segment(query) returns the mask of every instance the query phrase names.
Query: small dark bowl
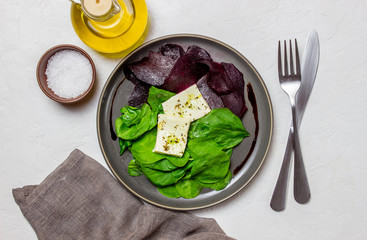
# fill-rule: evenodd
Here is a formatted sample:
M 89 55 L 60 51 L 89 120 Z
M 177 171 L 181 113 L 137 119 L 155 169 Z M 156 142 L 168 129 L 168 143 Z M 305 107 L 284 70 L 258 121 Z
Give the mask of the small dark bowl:
M 51 48 L 44 53 L 40 59 L 37 66 L 37 77 L 38 83 L 41 89 L 45 94 L 47 96 L 51 99 L 58 102 L 63 103 L 73 103 L 77 102 L 81 100 L 90 92 L 93 87 L 95 81 L 96 75 L 96 71 L 94 63 L 91 57 L 82 49 L 76 46 L 67 44 L 62 44 L 64 45 L 59 45 Z M 64 98 L 57 95 L 48 87 L 47 82 L 46 67 L 47 69 L 48 60 L 57 52 L 63 50 L 74 50 L 80 53 L 88 59 L 92 67 L 93 74 L 91 83 L 89 87 L 85 92 L 78 96 L 74 98 Z

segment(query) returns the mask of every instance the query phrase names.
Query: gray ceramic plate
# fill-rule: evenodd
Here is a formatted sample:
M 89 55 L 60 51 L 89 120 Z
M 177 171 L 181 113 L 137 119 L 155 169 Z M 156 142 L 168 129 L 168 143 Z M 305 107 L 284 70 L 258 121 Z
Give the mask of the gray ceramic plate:
M 102 91 L 98 105 L 97 118 L 97 132 L 101 150 L 108 165 L 115 177 L 132 193 L 146 202 L 165 208 L 179 210 L 193 210 L 208 207 L 219 203 L 233 196 L 247 185 L 253 178 L 260 168 L 268 151 L 271 140 L 273 125 L 273 116 L 270 98 L 265 85 L 260 75 L 248 60 L 241 54 L 231 47 L 217 40 L 205 36 L 186 34 L 180 35 L 171 35 L 159 38 L 146 43 L 132 52 L 118 64 L 109 77 Z M 158 51 L 159 47 L 166 43 L 173 43 L 181 45 L 185 49 L 190 45 L 195 44 L 207 50 L 210 54 L 214 61 L 232 63 L 243 73 L 245 81 L 245 94 L 248 110 L 243 119 L 243 124 L 251 135 L 235 148 L 231 160 L 231 170 L 234 174 L 231 183 L 222 191 L 213 191 L 206 189 L 197 197 L 193 199 L 173 199 L 161 195 L 153 184 L 148 181 L 145 176 L 135 177 L 129 176 L 126 169 L 133 156 L 127 151 L 120 157 L 118 141 L 114 139 L 114 121 L 120 114 L 120 108 L 126 105 L 133 87 L 131 83 L 126 80 L 122 69 L 125 64 L 136 61 L 147 55 L 149 51 Z M 256 99 L 258 125 L 256 121 L 256 114 L 250 100 Z M 249 97 L 249 84 L 253 87 L 254 98 Z M 257 125 L 258 130 L 256 135 Z

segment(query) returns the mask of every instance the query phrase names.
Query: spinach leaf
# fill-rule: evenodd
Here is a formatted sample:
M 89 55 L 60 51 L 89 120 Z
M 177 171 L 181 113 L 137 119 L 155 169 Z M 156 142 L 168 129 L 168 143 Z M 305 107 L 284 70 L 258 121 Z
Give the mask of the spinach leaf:
M 203 187 L 196 181 L 193 179 L 189 179 L 187 180 L 180 180 L 180 181 L 176 183 L 176 188 L 179 194 L 184 198 L 194 198 L 200 194 L 202 190 Z
M 135 158 L 142 164 L 148 164 L 156 162 L 163 159 L 167 159 L 173 164 L 176 166 L 181 167 L 185 165 L 189 159 L 189 154 L 186 150 L 184 154 L 181 158 L 179 157 L 171 156 L 152 152 L 154 148 L 156 141 L 157 128 L 154 128 L 135 141 L 133 143 L 131 147 L 131 152 L 134 157 Z
M 158 113 L 163 113 L 163 109 L 162 104 L 164 102 L 176 94 L 165 90 L 159 89 L 153 86 L 149 88 L 149 93 L 147 101 L 151 108 L 153 113 L 156 115 L 160 114 Z
M 170 198 L 179 198 L 180 196 L 180 195 L 177 189 L 175 184 L 170 185 L 165 187 L 159 187 L 157 188 L 158 190 L 161 194 Z
M 149 130 L 156 126 L 158 119 L 158 114 L 163 113 L 163 110 L 162 103 L 169 99 L 171 97 L 175 95 L 176 94 L 165 90 L 159 89 L 153 86 L 149 88 L 149 93 L 147 101 L 150 106 L 152 110 L 151 126 Z
M 120 154 L 121 155 L 123 154 L 126 149 L 127 148 L 131 146 L 132 145 L 132 141 L 126 140 L 124 140 L 120 138 L 117 140 L 119 140 Z
M 230 183 L 232 176 L 232 175 L 229 169 L 226 175 L 226 176 L 217 182 L 213 183 L 207 183 L 201 182 L 197 179 L 196 179 L 199 184 L 204 187 L 213 189 L 218 191 L 223 189 Z
M 141 109 L 139 108 L 128 106 L 125 107 L 120 109 L 120 111 L 122 114 L 121 118 L 126 126 L 130 127 L 131 125 L 135 125 L 139 123 L 144 115 L 146 110 L 147 110 L 147 105 L 141 107 Z
M 139 168 L 144 174 L 152 183 L 158 187 L 164 187 L 175 183 L 179 180 L 185 175 L 186 171 L 190 169 L 192 166 L 192 161 L 191 161 L 183 167 L 176 168 L 175 170 L 169 171 L 162 171 L 150 168 L 143 164 L 141 164 Z
M 129 164 L 128 167 L 128 171 L 129 175 L 134 176 L 139 176 L 143 174 L 144 173 L 140 170 L 139 163 L 134 159 L 132 159 Z
M 151 125 L 151 116 L 152 112 L 148 104 L 143 104 L 141 109 L 129 106 L 126 106 L 123 108 L 121 110 L 122 115 L 116 119 L 115 124 L 116 129 L 116 133 L 118 137 L 124 140 L 135 140 L 147 131 L 148 131 Z
M 169 172 L 161 171 L 149 168 L 143 167 L 141 165 L 141 169 L 146 177 L 155 185 L 158 187 L 162 187 L 170 185 L 175 183 L 185 175 L 186 169 L 184 168 L 179 168 Z
M 225 177 L 229 168 L 230 163 L 229 159 L 226 161 L 221 161 L 217 164 L 210 166 L 198 174 L 194 176 L 194 180 L 195 179 L 203 183 L 214 183 L 219 181 Z
M 192 177 L 191 171 L 193 164 L 194 166 L 194 162 L 192 158 L 190 158 L 188 163 L 186 163 L 192 167 L 189 168 L 188 168 L 185 174 L 182 179 L 183 180 L 191 179 Z
M 158 161 L 153 163 L 147 164 L 141 164 L 142 167 L 149 168 L 162 171 L 172 171 L 178 168 L 179 167 L 173 164 L 169 160 L 165 158 L 166 159 L 160 160 Z
M 223 148 L 221 149 L 227 149 L 232 148 L 240 143 L 245 137 L 249 136 L 249 133 L 245 130 L 239 117 L 233 114 L 229 109 L 225 108 L 221 108 L 219 109 L 213 109 L 210 113 L 194 122 L 191 124 L 189 132 L 189 138 L 196 138 L 209 139 L 213 140 Z
M 194 178 L 207 183 L 213 183 L 218 181 L 225 176 L 228 170 L 230 162 L 230 157 L 226 152 L 222 151 L 220 146 L 212 140 L 199 138 L 189 140 L 187 150 L 194 159 L 194 164 L 191 170 L 191 174 Z

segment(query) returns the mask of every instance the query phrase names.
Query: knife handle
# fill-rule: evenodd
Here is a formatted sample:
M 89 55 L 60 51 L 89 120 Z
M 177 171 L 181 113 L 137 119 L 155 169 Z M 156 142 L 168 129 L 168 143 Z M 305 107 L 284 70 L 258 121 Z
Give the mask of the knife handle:
M 310 198 L 310 191 L 309 184 L 308 182 L 304 164 L 301 152 L 301 149 L 298 134 L 298 130 L 296 126 L 293 133 L 294 135 L 294 197 L 297 202 L 302 204 L 308 202 Z

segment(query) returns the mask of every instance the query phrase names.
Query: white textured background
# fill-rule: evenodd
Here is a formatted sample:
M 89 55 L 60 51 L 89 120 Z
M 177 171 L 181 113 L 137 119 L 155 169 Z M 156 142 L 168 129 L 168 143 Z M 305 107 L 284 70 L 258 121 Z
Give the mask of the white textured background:
M 196 215 L 215 218 L 227 234 L 238 239 L 367 239 L 367 132 L 366 128 L 367 108 L 367 0 L 307 0 L 246 0 L 227 1 L 211 0 L 147 0 L 150 17 L 150 28 L 146 40 L 174 33 L 195 33 L 216 38 L 234 47 L 249 59 L 261 74 L 269 90 L 273 103 L 275 123 L 273 140 L 269 154 L 260 172 L 250 185 L 230 200 L 211 208 L 192 212 Z M 96 131 L 96 109 L 100 92 L 108 76 L 120 59 L 109 59 L 94 51 L 81 42 L 73 30 L 69 17 L 70 3 L 66 0 L 0 0 L 0 162 L 0 239 L 36 239 L 36 235 L 13 200 L 10 189 L 26 185 L 39 183 L 66 158 L 74 148 L 78 148 L 106 166 L 99 148 Z M 286 210 L 280 213 L 275 212 L 268 206 L 280 167 L 291 117 L 288 99 L 278 84 L 276 59 L 277 41 L 296 37 L 302 50 L 311 29 L 318 31 L 321 45 L 320 64 L 316 82 L 301 127 L 301 143 L 312 194 L 312 200 L 306 205 L 297 204 L 290 193 Z M 49 48 L 62 43 L 74 44 L 86 50 L 94 60 L 97 68 L 97 83 L 88 101 L 72 106 L 65 106 L 49 100 L 38 87 L 35 71 L 40 56 Z

